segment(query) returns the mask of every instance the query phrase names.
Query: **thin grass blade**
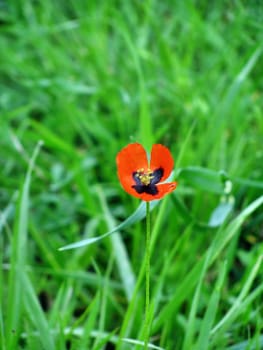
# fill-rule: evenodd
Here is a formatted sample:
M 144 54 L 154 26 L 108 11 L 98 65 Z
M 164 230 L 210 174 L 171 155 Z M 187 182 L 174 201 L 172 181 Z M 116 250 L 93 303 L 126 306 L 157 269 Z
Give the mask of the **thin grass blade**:
M 44 350 L 55 350 L 55 344 L 53 338 L 53 336 L 50 331 L 48 323 L 46 319 L 45 314 L 40 305 L 34 289 L 26 273 L 23 273 L 21 277 L 22 277 L 24 293 L 23 298 L 24 303 L 27 316 L 31 321 L 36 329 L 39 333 L 39 341 L 42 345 Z
M 118 231 L 125 229 L 125 228 L 130 226 L 137 222 L 142 220 L 145 216 L 146 210 L 146 206 L 145 202 L 141 202 L 141 203 L 134 213 L 130 216 L 124 221 L 122 223 L 111 230 L 100 236 L 90 238 L 74 243 L 67 245 L 58 249 L 61 251 L 78 248 L 86 246 L 99 241 L 105 238 Z M 150 210 L 154 209 L 159 202 L 159 200 L 155 200 L 151 202 L 150 203 Z
M 32 173 L 35 163 L 36 158 L 39 152 L 42 142 L 39 142 L 36 147 L 30 161 L 28 170 L 20 191 L 17 207 L 14 230 L 14 234 L 12 240 L 12 252 L 10 268 L 8 298 L 7 315 L 6 329 L 8 337 L 7 340 L 7 349 L 15 349 L 17 346 L 21 319 L 22 307 L 22 299 L 23 283 L 22 276 L 25 270 L 25 266 L 27 250 L 28 213 L 29 201 L 29 192 Z

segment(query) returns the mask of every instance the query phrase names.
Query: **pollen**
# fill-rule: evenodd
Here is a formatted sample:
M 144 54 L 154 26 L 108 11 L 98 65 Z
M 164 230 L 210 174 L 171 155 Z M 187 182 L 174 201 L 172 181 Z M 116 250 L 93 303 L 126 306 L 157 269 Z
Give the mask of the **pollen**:
M 152 170 L 150 169 L 144 170 L 146 169 L 142 168 L 137 170 L 135 176 L 140 180 L 141 184 L 146 185 L 146 186 L 150 184 L 152 179 L 154 178 L 154 176 Z

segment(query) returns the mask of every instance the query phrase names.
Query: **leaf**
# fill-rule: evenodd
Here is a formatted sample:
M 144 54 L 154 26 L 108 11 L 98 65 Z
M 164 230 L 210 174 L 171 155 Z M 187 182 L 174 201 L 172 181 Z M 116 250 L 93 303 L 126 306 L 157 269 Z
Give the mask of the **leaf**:
M 193 187 L 199 188 L 199 189 L 218 194 L 224 194 L 224 183 L 221 172 L 208 169 L 200 167 L 188 167 L 186 168 L 182 168 L 178 170 L 178 178 L 185 180 Z
M 78 242 L 67 245 L 58 249 L 60 251 L 61 251 L 78 248 L 86 246 L 99 241 L 104 238 L 114 233 L 132 225 L 137 222 L 142 220 L 145 216 L 146 212 L 146 204 L 145 202 L 141 202 L 141 203 L 134 213 L 119 225 L 104 234 L 103 235 L 85 239 Z M 159 202 L 161 200 L 155 200 L 150 202 L 150 210 L 153 210 Z
M 253 349 L 257 349 L 256 347 L 251 348 L 250 345 L 252 345 L 253 339 L 250 339 L 231 346 L 226 349 L 229 350 L 244 350 Z M 258 341 L 257 343 L 259 346 L 258 350 L 259 349 L 262 349 L 263 345 L 263 335 L 259 335 L 261 336 L 258 336 Z
M 209 222 L 209 226 L 212 227 L 217 227 L 221 225 L 225 220 L 232 210 L 234 205 L 234 202 L 222 202 L 224 203 L 220 203 L 214 210 L 211 215 Z
M 211 230 L 211 228 L 215 229 L 219 226 L 224 222 L 228 215 L 232 210 L 234 205 L 235 204 L 231 202 L 227 203 L 229 202 L 220 203 L 214 210 L 211 215 L 210 220 L 208 223 L 199 220 L 193 215 L 191 213 L 185 205 L 179 196 L 173 195 L 172 198 L 174 205 L 175 205 L 177 214 L 181 216 L 185 221 L 186 222 L 191 222 L 191 223 L 196 229 L 205 230 Z

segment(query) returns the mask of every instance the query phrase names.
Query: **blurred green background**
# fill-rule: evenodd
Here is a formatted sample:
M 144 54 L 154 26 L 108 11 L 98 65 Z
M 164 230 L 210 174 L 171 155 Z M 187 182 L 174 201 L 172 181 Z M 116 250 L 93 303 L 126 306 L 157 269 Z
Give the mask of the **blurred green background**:
M 91 1 L 13 0 L 0 2 L 0 235 L 2 269 L 0 279 L 0 342 L 3 350 L 18 349 L 141 349 L 128 340 L 141 340 L 144 301 L 143 266 L 145 229 L 143 220 L 95 244 L 75 250 L 60 252 L 59 247 L 107 232 L 132 214 L 140 204 L 123 191 L 117 179 L 115 157 L 119 150 L 130 142 L 141 142 L 149 151 L 153 143 L 162 143 L 170 149 L 175 159 L 175 179 L 179 182 L 178 189 L 164 200 L 152 213 L 153 246 L 152 255 L 152 296 L 154 311 L 151 343 L 166 350 L 219 349 L 261 349 L 263 345 L 262 332 L 262 275 L 260 268 L 263 231 L 262 201 L 263 185 L 263 138 L 262 97 L 263 3 L 259 1 L 154 1 Z M 33 152 L 40 139 L 44 142 L 36 159 L 32 174 L 25 178 Z M 224 317 L 234 304 L 233 315 L 224 321 Z

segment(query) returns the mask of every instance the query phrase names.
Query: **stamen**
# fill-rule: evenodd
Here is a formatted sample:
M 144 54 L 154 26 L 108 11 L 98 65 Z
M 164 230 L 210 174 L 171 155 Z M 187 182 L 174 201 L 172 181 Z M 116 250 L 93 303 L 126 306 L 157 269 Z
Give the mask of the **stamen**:
M 144 168 L 141 168 L 136 171 L 132 173 L 133 178 L 135 182 L 136 183 L 132 186 L 136 191 L 138 194 L 145 193 L 150 194 L 154 196 L 158 193 L 158 189 L 156 185 L 159 183 L 163 176 L 164 172 L 163 168 L 158 168 L 153 171 L 149 168 L 145 170 Z
M 147 169 L 145 172 L 144 168 L 141 168 L 136 171 L 135 175 L 140 181 L 142 185 L 146 185 L 146 186 L 150 184 L 152 179 L 153 179 L 153 171 L 152 173 L 151 169 Z

